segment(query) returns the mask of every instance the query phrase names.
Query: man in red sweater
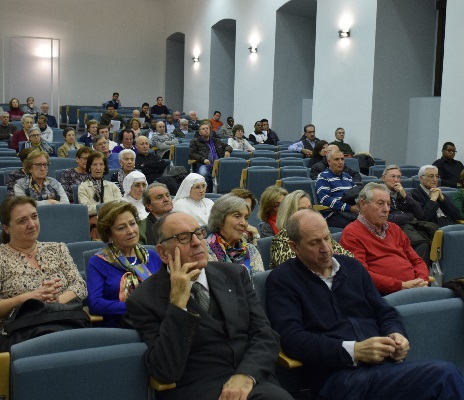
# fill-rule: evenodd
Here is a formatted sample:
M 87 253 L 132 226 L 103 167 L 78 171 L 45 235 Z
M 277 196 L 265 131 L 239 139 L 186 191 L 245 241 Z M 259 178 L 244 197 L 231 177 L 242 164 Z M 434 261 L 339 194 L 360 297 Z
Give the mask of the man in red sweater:
M 360 214 L 357 220 L 348 225 L 343 231 L 340 243 L 344 248 L 352 252 L 355 258 L 361 262 L 370 274 L 379 292 L 384 295 L 404 289 L 427 286 L 429 281 L 429 272 L 425 263 L 412 248 L 408 238 L 398 225 L 387 221 L 390 208 L 390 197 L 388 189 L 385 185 L 370 182 L 362 189 L 356 202 L 360 210 Z

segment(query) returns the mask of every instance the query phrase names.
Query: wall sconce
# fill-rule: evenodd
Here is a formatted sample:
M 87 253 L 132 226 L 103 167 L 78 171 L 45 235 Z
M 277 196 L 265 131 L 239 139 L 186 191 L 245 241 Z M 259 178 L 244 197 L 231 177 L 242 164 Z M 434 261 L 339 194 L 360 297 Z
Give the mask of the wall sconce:
M 339 37 L 340 38 L 349 38 L 350 36 L 350 29 L 348 28 L 344 29 L 342 29 L 338 31 Z
M 199 56 L 194 56 L 192 59 L 194 63 L 200 62 L 199 61 Z
M 257 53 L 258 50 L 256 45 L 252 45 L 248 48 L 250 52 L 251 53 Z

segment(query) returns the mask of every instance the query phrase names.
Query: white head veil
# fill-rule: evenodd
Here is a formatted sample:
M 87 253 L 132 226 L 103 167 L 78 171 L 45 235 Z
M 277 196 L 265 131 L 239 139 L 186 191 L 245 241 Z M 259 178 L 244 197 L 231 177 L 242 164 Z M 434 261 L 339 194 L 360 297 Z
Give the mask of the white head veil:
M 142 172 L 138 171 L 133 171 L 130 173 L 124 178 L 123 183 L 123 188 L 125 195 L 124 197 L 129 196 L 131 189 L 133 184 L 137 182 L 145 182 L 147 185 L 147 181 L 145 176 Z
M 204 183 L 206 184 L 205 178 L 201 175 L 196 173 L 191 173 L 183 180 L 182 184 L 181 184 L 173 202 L 174 203 L 178 200 L 189 197 L 190 195 L 191 190 L 194 184 L 200 183 Z

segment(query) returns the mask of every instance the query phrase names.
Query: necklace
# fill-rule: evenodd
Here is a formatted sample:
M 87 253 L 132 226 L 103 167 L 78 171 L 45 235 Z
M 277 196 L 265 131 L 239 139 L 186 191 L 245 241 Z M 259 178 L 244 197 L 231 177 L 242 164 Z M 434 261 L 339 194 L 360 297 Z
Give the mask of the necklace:
M 18 249 L 11 245 L 11 243 L 8 243 L 8 246 L 12 248 L 14 250 L 20 253 L 21 254 L 25 255 L 29 258 L 32 258 L 33 256 L 32 254 L 35 250 L 37 246 L 37 242 L 36 241 L 31 251 L 30 252 L 24 251 L 22 251 Z
M 190 199 L 196 207 L 200 209 L 204 215 L 207 215 L 207 210 L 206 205 L 203 200 L 203 199 L 199 201 L 196 201 L 189 197 L 188 199 Z

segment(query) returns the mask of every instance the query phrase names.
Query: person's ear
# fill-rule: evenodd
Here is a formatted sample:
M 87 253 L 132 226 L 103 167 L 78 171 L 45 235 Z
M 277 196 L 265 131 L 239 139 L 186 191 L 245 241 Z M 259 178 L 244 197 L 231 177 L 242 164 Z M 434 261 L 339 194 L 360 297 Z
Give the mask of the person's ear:
M 2 228 L 2 229 L 5 233 L 9 234 L 9 229 L 7 225 L 3 224 L 1 224 Z
M 168 253 L 166 247 L 162 244 L 157 244 L 156 246 L 156 250 L 159 256 L 164 264 L 168 265 Z
M 298 255 L 297 252 L 297 244 L 293 241 L 289 240 L 288 243 L 291 249 L 294 253 Z

